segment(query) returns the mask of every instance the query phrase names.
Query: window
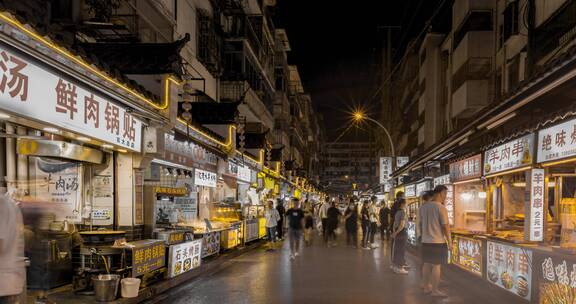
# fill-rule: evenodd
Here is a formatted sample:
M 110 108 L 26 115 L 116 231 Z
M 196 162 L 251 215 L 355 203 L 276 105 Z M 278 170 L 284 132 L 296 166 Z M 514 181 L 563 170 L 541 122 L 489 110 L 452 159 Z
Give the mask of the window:
M 513 2 L 509 3 L 503 13 L 504 17 L 503 32 L 503 42 L 507 41 L 512 35 L 517 35 L 519 32 L 519 19 L 518 15 L 519 11 L 519 5 L 517 0 Z

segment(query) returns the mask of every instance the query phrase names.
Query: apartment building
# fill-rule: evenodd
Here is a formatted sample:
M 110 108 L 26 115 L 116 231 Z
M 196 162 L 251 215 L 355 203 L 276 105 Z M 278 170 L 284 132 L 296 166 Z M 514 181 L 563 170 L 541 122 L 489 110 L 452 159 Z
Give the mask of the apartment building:
M 374 142 L 338 142 L 327 145 L 324 151 L 324 165 L 321 178 L 322 182 L 328 193 L 350 193 L 354 190 L 367 190 L 378 182 L 378 164 L 377 153 Z
M 431 26 L 409 44 L 392 77 L 393 93 L 389 99 L 382 101 L 392 108 L 393 122 L 398 122 L 390 127 L 396 146 L 396 155 L 411 155 L 411 163 L 400 171 L 404 172 L 418 167 L 437 166 L 439 161 L 468 153 L 479 147 L 490 145 L 494 139 L 513 132 L 521 132 L 541 115 L 551 115 L 570 105 L 570 101 L 561 96 L 568 96 L 568 84 L 554 89 L 557 98 L 547 99 L 548 105 L 531 101 L 523 101 L 522 97 L 534 91 L 544 93 L 551 88 L 542 89 L 546 83 L 568 80 L 575 40 L 574 29 L 576 21 L 573 14 L 576 4 L 572 1 L 519 0 L 515 1 L 462 0 L 450 2 L 444 9 L 451 16 L 451 20 L 438 20 L 438 16 L 447 15 L 439 13 L 428 22 Z M 495 121 L 508 129 L 503 129 L 489 123 Z M 438 27 L 437 23 L 450 25 Z M 485 128 L 488 122 L 489 131 Z

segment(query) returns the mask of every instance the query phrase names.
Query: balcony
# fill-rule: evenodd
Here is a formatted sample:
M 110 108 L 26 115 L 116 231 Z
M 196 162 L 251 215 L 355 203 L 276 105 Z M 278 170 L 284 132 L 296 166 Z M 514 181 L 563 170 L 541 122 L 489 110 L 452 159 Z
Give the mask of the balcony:
M 274 125 L 274 120 L 271 113 L 272 105 L 270 100 L 268 98 L 266 103 L 262 100 L 259 94 L 251 88 L 251 87 L 246 81 L 222 81 L 220 85 L 221 89 L 221 100 L 226 101 L 242 101 L 238 108 L 241 116 L 244 116 L 248 122 L 260 122 L 271 130 Z

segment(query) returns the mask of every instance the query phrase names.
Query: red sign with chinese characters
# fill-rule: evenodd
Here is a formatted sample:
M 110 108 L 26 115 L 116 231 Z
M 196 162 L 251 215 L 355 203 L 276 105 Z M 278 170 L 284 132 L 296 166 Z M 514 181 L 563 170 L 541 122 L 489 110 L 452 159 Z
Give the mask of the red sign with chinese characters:
M 481 163 L 481 153 L 473 156 L 450 164 L 450 181 L 454 182 L 476 178 L 480 178 L 482 174 Z
M 139 152 L 141 148 L 142 130 L 142 122 L 129 113 L 126 109 L 114 102 L 108 97 L 100 94 L 95 90 L 89 89 L 77 80 L 65 78 L 13 51 L 0 44 L 0 108 L 31 119 L 87 136 L 128 149 Z

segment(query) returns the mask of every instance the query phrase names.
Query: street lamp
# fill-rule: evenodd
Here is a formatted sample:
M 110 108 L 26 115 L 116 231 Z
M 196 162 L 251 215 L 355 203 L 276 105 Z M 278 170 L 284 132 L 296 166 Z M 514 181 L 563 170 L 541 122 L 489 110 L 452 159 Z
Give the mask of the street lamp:
M 388 139 L 390 144 L 392 157 L 395 157 L 395 148 L 390 134 L 386 128 L 379 122 L 378 121 L 371 118 L 365 114 L 365 113 L 360 110 L 356 110 L 353 114 L 353 120 L 358 123 L 359 123 L 365 120 L 373 123 L 380 127 L 385 133 Z

